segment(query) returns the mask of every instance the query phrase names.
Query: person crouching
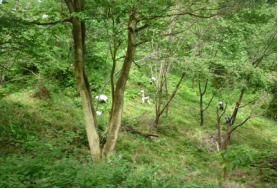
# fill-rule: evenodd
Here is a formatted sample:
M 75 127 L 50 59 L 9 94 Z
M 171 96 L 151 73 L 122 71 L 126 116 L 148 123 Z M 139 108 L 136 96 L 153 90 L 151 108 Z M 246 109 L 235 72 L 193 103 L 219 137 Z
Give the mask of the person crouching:
M 143 103 L 144 103 L 146 99 L 149 104 L 150 104 L 148 95 L 145 94 L 143 89 L 142 91 L 141 89 L 141 93 L 138 94 L 141 94 L 142 92 L 142 99 Z

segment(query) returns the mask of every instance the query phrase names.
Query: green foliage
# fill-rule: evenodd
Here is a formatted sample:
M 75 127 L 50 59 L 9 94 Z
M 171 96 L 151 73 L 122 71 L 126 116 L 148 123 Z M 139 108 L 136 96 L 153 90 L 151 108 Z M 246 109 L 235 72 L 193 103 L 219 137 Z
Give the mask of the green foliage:
M 272 83 L 269 87 L 271 90 L 272 100 L 270 101 L 270 105 L 268 110 L 267 111 L 267 115 L 273 119 L 276 120 L 277 118 L 277 80 L 274 80 L 276 81 Z
M 31 158 L 30 156 L 24 157 L 18 157 L 14 156 L 10 157 L 1 158 L 0 165 L 0 170 L 3 174 L 0 175 L 0 186 L 5 188 L 10 187 L 10 188 L 25 187 L 34 187 L 38 188 L 45 187 L 65 188 L 69 187 L 82 188 L 92 188 L 90 187 L 105 188 L 121 187 L 128 188 L 132 187 L 139 188 L 157 188 L 161 187 L 166 188 L 171 187 L 202 187 L 207 186 L 202 183 L 193 183 L 182 180 L 175 177 L 162 177 L 158 179 L 155 175 L 158 171 L 158 167 L 153 166 L 153 167 L 136 172 L 132 164 L 120 159 L 116 159 L 110 163 L 93 164 L 92 162 L 82 163 L 72 159 L 64 158 L 58 161 L 52 158 L 44 157 L 38 157 Z
M 251 165 L 254 161 L 254 152 L 253 152 L 245 146 L 242 146 L 230 145 L 230 149 L 227 151 L 221 151 L 220 150 L 219 155 L 223 153 L 224 153 L 224 157 L 226 161 L 222 166 L 222 171 L 226 166 L 228 171 L 229 172 L 233 171 L 236 167 L 240 168 L 241 167 L 247 167 Z
M 216 157 L 214 144 L 206 146 L 205 142 L 207 135 L 215 132 L 215 106 L 209 108 L 206 113 L 206 124 L 201 128 L 195 123 L 200 119 L 198 101 L 197 79 L 192 89 L 192 78 L 197 78 L 200 72 L 202 82 L 209 78 L 207 92 L 203 104 L 208 104 L 209 98 L 220 84 L 224 81 L 223 97 L 230 107 L 234 106 L 240 90 L 245 87 L 249 96 L 242 100 L 244 104 L 254 99 L 258 92 L 272 88 L 273 99 L 268 114 L 276 119 L 277 101 L 276 96 L 277 90 L 276 83 L 269 79 L 276 71 L 276 53 L 265 54 L 263 61 L 255 70 L 251 62 L 260 57 L 269 38 L 276 28 L 276 10 L 271 1 L 258 1 L 251 6 L 247 3 L 239 9 L 225 10 L 225 14 L 206 19 L 187 15 L 175 17 L 173 32 L 186 31 L 172 36 L 168 42 L 162 35 L 169 33 L 170 16 L 147 20 L 153 16 L 171 14 L 176 6 L 200 16 L 207 16 L 218 7 L 214 5 L 225 5 L 228 1 L 185 1 L 181 2 L 165 1 L 86 1 L 85 11 L 74 14 L 86 22 L 86 71 L 92 91 L 93 97 L 97 95 L 110 74 L 112 60 L 110 56 L 107 34 L 118 42 L 122 42 L 115 58 L 125 56 L 127 43 L 126 26 L 130 10 L 138 9 L 138 17 L 148 19 L 138 23 L 137 28 L 150 24 L 147 28 L 136 33 L 136 42 L 152 39 L 151 43 L 142 44 L 137 47 L 134 59 L 136 61 L 159 49 L 166 61 L 172 63 L 168 81 L 168 90 L 172 91 L 180 77 L 180 73 L 186 71 L 188 79 L 183 81 L 175 97 L 171 103 L 168 117 L 161 116 L 161 124 L 158 128 L 159 137 L 152 143 L 141 136 L 120 132 L 119 141 L 117 145 L 117 156 L 109 163 L 93 164 L 90 160 L 86 130 L 83 122 L 82 105 L 74 75 L 74 54 L 71 27 L 67 22 L 49 26 L 40 26 L 29 23 L 34 21 L 44 23 L 64 19 L 70 16 L 65 4 L 53 0 L 38 2 L 9 0 L 0 4 L 0 83 L 4 72 L 6 81 L 11 81 L 0 86 L 0 173 L 0 187 L 163 187 L 227 187 L 221 181 L 219 172 L 215 173 L 219 166 L 220 157 Z M 245 147 L 233 145 L 226 155 L 228 172 L 238 167 L 250 171 L 255 183 L 246 186 L 258 186 L 258 176 L 251 166 L 263 171 L 262 180 L 274 183 L 276 177 L 272 162 L 277 158 L 271 151 L 261 152 L 266 149 L 272 149 L 276 141 L 276 124 L 265 118 L 257 118 L 246 126 L 236 130 L 245 134 L 243 138 L 235 132 L 235 143 L 246 143 Z M 156 91 L 155 87 L 149 83 L 150 70 L 147 65 L 159 62 L 161 57 L 154 58 L 140 63 L 140 69 L 132 65 L 125 91 L 125 100 L 122 127 L 128 125 L 148 132 L 149 120 L 153 121 L 154 106 L 140 106 L 137 100 L 142 97 L 138 94 L 142 88 L 151 98 Z M 100 104 L 98 109 L 106 115 L 97 117 L 101 144 L 103 145 L 107 136 L 102 136 L 108 125 L 108 110 L 111 105 L 111 101 Z M 46 88 L 51 92 L 51 99 L 33 99 L 39 77 L 44 79 Z M 249 107 L 245 106 L 238 114 L 237 121 L 243 121 Z M 221 97 L 218 92 L 211 104 L 217 104 Z M 111 90 L 109 84 L 102 93 L 110 96 Z M 121 69 L 123 59 L 118 59 L 116 69 Z M 268 49 L 276 49 L 276 37 Z M 212 10 L 197 10 L 204 4 Z M 235 178 L 245 174 L 240 169 Z M 246 87 L 246 80 L 251 73 L 252 77 Z M 168 52 L 169 47 L 174 53 L 170 56 Z M 42 14 L 47 14 L 49 18 L 43 19 Z M 216 183 L 217 178 L 219 186 L 206 183 Z M 141 118 L 135 122 L 135 116 Z
M 262 180 L 266 182 L 275 182 L 277 179 L 277 153 L 269 150 L 266 150 L 261 153 L 258 153 L 255 159 L 254 166 L 259 168 L 259 171 L 262 177 Z
M 0 131 L 1 129 L 0 138 L 0 142 L 3 143 L 8 143 L 10 142 L 24 139 L 29 135 L 35 132 L 35 126 L 27 119 L 32 119 L 32 115 L 27 112 L 21 117 L 17 116 L 15 112 L 11 109 L 16 108 L 21 108 L 25 109 L 25 108 L 21 103 L 17 102 L 16 102 L 11 105 L 4 100 L 0 100 L 0 115 L 1 113 L 0 122 Z

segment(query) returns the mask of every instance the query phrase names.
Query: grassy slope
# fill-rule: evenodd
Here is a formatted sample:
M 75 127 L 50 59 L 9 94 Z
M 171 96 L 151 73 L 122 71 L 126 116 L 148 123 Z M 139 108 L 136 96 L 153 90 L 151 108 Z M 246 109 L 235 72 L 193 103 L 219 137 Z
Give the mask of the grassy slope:
M 216 146 L 209 139 L 212 134 L 216 132 L 216 114 L 215 107 L 220 99 L 216 98 L 212 103 L 213 107 L 210 107 L 205 113 L 204 126 L 199 126 L 199 102 L 197 89 L 191 89 L 191 81 L 185 80 L 180 87 L 174 99 L 170 104 L 169 117 L 162 116 L 160 120 L 160 124 L 156 132 L 161 136 L 154 138 L 154 143 L 150 143 L 139 136 L 134 135 L 121 131 L 117 147 L 117 153 L 129 161 L 137 165 L 138 169 L 143 169 L 147 167 L 152 163 L 159 167 L 158 176 L 171 175 L 195 182 L 195 181 L 207 183 L 215 187 L 219 187 L 219 174 L 221 158 L 211 151 Z M 7 102 L 13 117 L 19 118 L 13 120 L 15 125 L 25 120 L 27 127 L 33 127 L 39 130 L 40 135 L 40 140 L 47 138 L 46 142 L 55 145 L 61 142 L 61 153 L 66 151 L 81 158 L 87 155 L 86 141 L 72 137 L 73 140 L 65 141 L 61 141 L 65 135 L 58 132 L 62 130 L 67 131 L 73 131 L 80 130 L 84 125 L 83 114 L 81 109 L 72 104 L 73 101 L 61 93 L 59 94 L 52 93 L 52 100 L 42 100 L 33 97 L 34 90 L 27 89 L 22 92 L 9 94 L 2 99 Z M 143 132 L 150 132 L 149 127 L 153 120 L 155 115 L 154 100 L 152 95 L 155 91 L 153 85 L 149 85 L 148 80 L 135 78 L 130 80 L 126 88 L 124 109 L 123 116 L 123 126 L 130 125 L 136 129 Z M 257 117 L 249 121 L 235 132 L 232 139 L 233 144 L 246 146 L 255 153 L 259 153 L 268 149 L 276 151 L 277 137 L 276 121 L 272 121 L 263 117 Z M 257 168 L 248 167 L 241 169 L 236 168 L 230 175 L 230 179 L 222 187 L 275 187 L 277 185 L 266 182 L 262 182 Z M 2 153 L 7 155 L 18 154 L 25 151 L 11 144 L 4 144 L 1 149 Z M 141 88 L 145 89 L 146 93 L 150 95 L 151 104 L 142 104 L 141 97 L 139 94 Z M 99 123 L 103 123 L 107 122 L 108 109 L 105 104 L 100 104 L 99 110 L 105 112 L 105 117 L 101 117 Z M 249 108 L 245 107 L 238 115 L 238 122 L 243 121 L 249 114 Z M 169 92 L 173 91 L 175 85 L 180 78 L 174 76 L 170 76 L 169 81 Z M 203 103 L 207 104 L 211 95 L 208 91 Z M 231 103 L 227 111 L 231 113 L 233 107 Z M 84 128 L 79 134 L 85 136 Z M 2 119 L 6 124 L 9 120 Z M 57 152 L 57 158 L 62 155 Z M 71 138 L 67 134 L 67 139 Z
M 221 168 L 219 156 L 218 158 L 215 152 L 210 152 L 210 148 L 214 146 L 209 140 L 211 134 L 216 132 L 216 106 L 219 100 L 217 98 L 213 100 L 212 105 L 205 113 L 205 117 L 204 126 L 199 126 L 200 121 L 199 110 L 199 99 L 197 89 L 191 89 L 191 85 L 190 81 L 185 81 L 178 90 L 177 94 L 171 103 L 169 117 L 161 117 L 158 133 L 160 134 L 160 138 L 155 138 L 155 144 L 147 146 L 138 143 L 133 153 L 133 161 L 142 163 L 153 162 L 160 165 L 165 174 L 172 174 L 192 180 L 203 180 L 210 183 L 218 183 L 217 178 L 217 170 Z M 257 117 L 249 121 L 243 126 L 237 130 L 233 136 L 232 142 L 237 145 L 242 145 L 246 146 L 255 152 L 261 152 L 269 148 L 276 152 L 277 137 L 277 133 L 276 122 L 263 117 Z M 154 100 L 151 100 L 151 105 L 141 103 L 139 95 L 136 99 L 131 101 L 125 100 L 125 110 L 124 118 L 129 118 L 137 123 L 135 128 L 142 131 L 151 132 L 146 124 L 150 124 L 154 118 Z M 237 169 L 232 172 L 230 180 L 226 185 L 228 187 L 256 187 L 260 186 L 269 187 L 268 185 L 261 185 L 257 170 L 245 168 L 241 170 Z M 243 121 L 249 114 L 249 108 L 245 107 L 238 113 L 237 122 Z M 119 146 L 128 144 L 132 137 L 126 137 L 120 140 Z M 179 78 L 172 77 L 170 86 L 175 86 Z M 209 102 L 211 94 L 205 95 L 204 104 Z M 232 107 L 231 103 L 227 111 L 232 113 Z M 119 152 L 124 151 L 124 148 L 120 148 Z M 168 90 L 173 91 L 173 87 Z M 132 108 L 132 111 L 127 110 Z M 134 88 L 138 88 L 136 85 Z

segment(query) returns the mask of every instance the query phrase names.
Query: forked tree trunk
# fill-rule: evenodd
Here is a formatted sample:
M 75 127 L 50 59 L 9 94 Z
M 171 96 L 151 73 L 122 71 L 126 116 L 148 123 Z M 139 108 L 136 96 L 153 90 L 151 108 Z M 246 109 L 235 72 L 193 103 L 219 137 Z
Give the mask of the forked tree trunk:
M 158 124 L 159 119 L 162 114 L 166 108 L 167 106 L 171 101 L 175 95 L 177 90 L 178 90 L 178 88 L 183 79 L 185 75 L 185 73 L 183 73 L 180 80 L 172 94 L 169 99 L 165 104 L 161 110 L 160 111 L 160 108 L 158 112 L 157 110 L 156 117 L 152 126 L 152 129 L 156 129 Z
M 217 118 L 218 128 L 217 139 L 218 137 L 217 142 L 219 147 L 219 151 L 225 150 L 224 151 L 226 152 L 221 153 L 222 158 L 225 164 L 227 162 L 225 157 L 224 156 L 227 151 L 228 147 L 230 134 L 229 133 L 229 122 L 227 125 L 226 138 L 225 136 L 223 143 L 221 140 L 221 133 L 222 127 L 220 125 L 221 118 L 224 114 L 226 112 L 227 104 L 226 104 L 225 108 L 222 113 L 223 114 L 219 115 L 218 105 L 216 108 L 217 108 Z M 226 166 L 223 171 L 223 176 L 225 181 L 227 178 L 228 173 L 227 170 L 227 166 Z
M 165 73 L 165 66 L 163 62 L 161 62 L 159 78 L 157 84 L 157 92 L 155 96 L 155 101 L 156 113 L 156 117 L 154 121 L 153 127 L 151 129 L 153 130 L 157 128 L 158 122 L 161 115 L 160 113 L 162 98 L 162 90 L 164 81 Z M 158 101 L 157 98 L 157 94 L 158 96 Z
M 106 157 L 115 153 L 119 130 L 121 125 L 122 114 L 124 101 L 124 90 L 130 69 L 134 56 L 136 47 L 136 43 L 135 36 L 136 25 L 138 21 L 136 12 L 132 10 L 130 14 L 128 26 L 128 47 L 122 70 L 116 85 L 116 89 L 114 93 L 112 108 L 109 121 L 109 133 L 106 144 L 105 144 L 101 153 L 98 131 L 95 111 L 89 83 L 88 78 L 85 71 L 85 54 L 86 50 L 85 41 L 85 24 L 81 22 L 79 18 L 75 17 L 71 18 L 71 21 L 73 25 L 74 42 L 75 52 L 75 76 L 77 84 L 81 97 L 82 103 L 86 126 L 86 130 L 93 161 L 94 160 L 97 161 L 102 157 Z M 70 12 L 70 13 L 83 11 L 82 10 L 85 4 L 84 0 L 80 2 L 76 0 L 75 1 L 65 0 L 66 3 Z

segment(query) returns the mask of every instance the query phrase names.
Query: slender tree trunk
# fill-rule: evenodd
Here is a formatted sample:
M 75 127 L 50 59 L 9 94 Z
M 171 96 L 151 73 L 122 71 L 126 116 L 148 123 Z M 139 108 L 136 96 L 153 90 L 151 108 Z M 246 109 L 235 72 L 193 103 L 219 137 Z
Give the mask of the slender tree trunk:
M 201 121 L 200 126 L 203 126 L 203 120 L 204 120 L 203 116 L 204 112 L 203 105 L 203 95 L 205 94 L 208 82 L 208 78 L 206 81 L 204 92 L 202 92 L 201 88 L 200 73 L 199 76 L 199 82 L 198 80 L 199 87 L 200 101 L 200 115 L 201 119 L 200 117 Z
M 237 113 L 242 100 L 243 96 L 245 90 L 243 89 L 242 89 L 239 99 L 236 103 L 236 105 L 233 113 L 231 117 L 231 121 L 232 125 L 233 125 L 236 119 Z
M 169 97 L 168 89 L 167 84 L 168 78 L 167 77 L 169 73 L 171 65 L 171 62 L 168 66 L 167 71 L 165 73 L 165 82 L 166 96 L 166 101 L 168 101 Z M 166 116 L 168 116 L 169 107 L 169 103 L 166 108 Z
M 2 76 L 0 73 L 1 78 L 0 83 L 0 85 L 4 84 L 5 80 L 5 69 L 3 69 L 2 74 Z
M 155 97 L 156 103 L 156 117 L 154 121 L 154 123 L 151 129 L 153 130 L 157 128 L 158 122 L 160 117 L 162 113 L 160 114 L 161 105 L 162 99 L 162 90 L 163 86 L 164 72 L 165 66 L 162 62 L 161 64 L 161 68 L 160 70 L 159 79 L 157 85 L 157 92 Z M 157 95 L 159 95 L 158 100 L 158 104 L 157 101 Z
M 166 101 L 168 101 L 168 97 L 169 93 L 168 95 L 167 81 L 167 77 L 171 64 L 168 66 L 167 74 L 166 72 L 165 77 L 165 83 L 166 97 Z M 171 34 L 172 32 L 172 30 L 174 26 L 175 20 L 177 16 L 172 16 L 171 19 L 171 23 L 169 29 L 168 34 Z M 166 40 L 170 43 L 171 36 L 170 35 L 166 37 Z M 166 110 L 166 116 L 168 116 L 169 105 L 167 105 Z M 172 53 L 172 51 L 170 47 L 169 49 L 169 55 L 173 54 Z
M 128 29 L 128 46 L 126 56 L 124 61 L 123 68 L 117 82 L 115 91 L 114 95 L 114 99 L 111 112 L 111 116 L 109 124 L 109 135 L 103 149 L 102 156 L 106 157 L 110 155 L 114 155 L 116 152 L 116 145 L 121 124 L 122 114 L 124 102 L 124 91 L 127 79 L 129 74 L 130 68 L 134 58 L 136 46 L 136 37 L 135 32 L 137 21 L 137 14 L 138 13 L 133 10 L 131 10 L 129 18 Z
M 201 121 L 200 126 L 203 126 L 203 95 L 201 89 L 200 74 L 199 76 L 199 82 L 198 80 L 199 87 L 200 101 L 200 117 Z
M 221 133 L 222 127 L 220 125 L 221 117 L 224 115 L 225 111 L 226 113 L 227 103 L 221 115 L 219 115 L 219 111 L 218 106 L 216 107 L 217 111 L 217 116 L 218 130 L 217 137 L 218 137 L 217 141 L 219 148 L 219 150 L 223 150 L 226 152 L 222 152 L 221 155 L 224 163 L 226 163 L 227 162 L 225 157 L 224 156 L 227 151 L 229 138 L 230 138 L 229 135 L 230 137 L 229 130 L 229 122 L 227 125 L 226 136 L 223 142 L 221 140 Z M 227 167 L 225 167 L 223 171 L 223 176 L 225 181 L 227 178 Z
M 204 95 L 200 95 L 200 111 L 201 121 L 200 126 L 203 126 L 203 109 L 202 102 L 203 104 L 202 100 L 202 96 Z
M 167 106 L 171 101 L 174 97 L 176 93 L 176 90 L 177 92 L 179 86 L 183 79 L 185 75 L 185 73 L 183 73 L 180 80 L 172 94 L 169 99 L 165 104 L 161 110 L 156 113 L 156 118 L 153 125 L 152 124 L 152 129 L 156 129 L 158 124 L 159 119 L 162 114 L 166 108 Z
M 168 101 L 168 97 L 169 93 L 168 95 L 167 81 L 167 76 L 164 77 L 166 77 L 165 80 L 165 88 L 166 92 L 165 90 L 166 96 L 166 101 Z M 166 116 L 168 116 L 168 113 L 169 105 L 167 105 L 166 110 Z
M 227 151 L 229 143 L 230 136 L 229 131 L 229 124 L 231 123 L 227 123 L 226 136 L 224 140 L 223 145 L 221 150 L 225 150 L 225 152 L 221 154 L 224 161 L 225 164 L 227 161 L 225 157 L 224 156 L 224 155 Z M 224 182 L 225 181 L 226 181 L 228 176 L 227 167 L 226 165 L 223 171 Z
M 218 139 L 217 142 L 218 142 L 219 150 L 220 150 L 222 146 L 221 143 L 221 129 L 220 122 L 221 120 L 219 119 L 221 119 L 219 115 L 218 105 L 217 107 L 217 116 L 218 130 L 218 134 L 217 132 L 218 136 L 217 134 Z
M 193 75 L 192 84 L 191 88 L 193 89 L 195 81 L 195 79 Z

